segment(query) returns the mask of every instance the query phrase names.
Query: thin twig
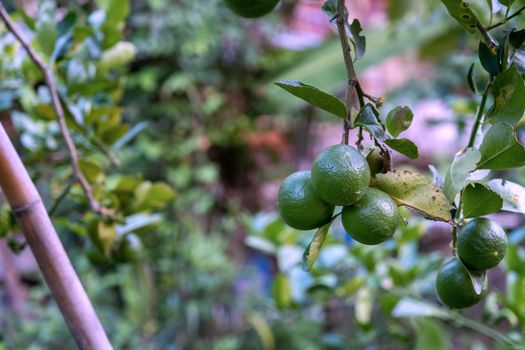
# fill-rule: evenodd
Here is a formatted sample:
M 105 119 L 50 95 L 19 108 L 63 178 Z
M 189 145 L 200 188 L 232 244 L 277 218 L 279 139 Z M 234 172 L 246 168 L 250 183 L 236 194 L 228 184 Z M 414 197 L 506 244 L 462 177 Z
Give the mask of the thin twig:
M 351 50 L 346 32 L 345 5 L 345 0 L 339 0 L 338 5 L 337 27 L 347 73 L 346 102 L 347 111 L 348 115 L 344 122 L 343 135 L 343 143 L 348 145 L 349 135 L 349 131 L 353 128 L 352 121 L 352 108 L 354 103 L 353 99 L 354 93 L 358 85 L 358 81 L 353 64 L 351 54 Z
M 492 25 L 487 27 L 486 29 L 489 30 L 496 28 L 505 24 L 510 20 L 515 17 L 519 15 L 525 11 L 525 6 L 523 6 L 515 12 L 507 17 L 507 18 Z
M 495 40 L 489 32 L 488 28 L 484 27 L 484 26 L 478 19 L 477 24 L 477 28 L 485 40 L 487 45 L 490 49 L 494 50 L 498 48 L 498 44 L 496 40 Z
M 56 211 L 62 202 L 67 196 L 74 185 L 76 181 L 68 181 L 68 183 L 53 203 L 48 211 L 49 217 L 53 217 Z
M 484 113 L 487 100 L 492 87 L 492 76 L 484 89 L 481 102 L 477 112 L 475 121 L 471 131 L 467 148 L 474 147 L 479 127 L 483 121 Z M 459 225 L 454 225 L 451 232 L 452 238 L 452 244 L 453 254 L 456 255 L 456 250 L 458 230 L 458 226 Z M 457 224 L 458 224 L 461 219 L 462 205 L 461 193 L 460 196 L 454 219 Z
M 79 157 L 77 149 L 73 141 L 69 130 L 67 126 L 63 107 L 60 100 L 56 83 L 50 67 L 44 61 L 40 56 L 33 48 L 29 42 L 16 27 L 15 23 L 13 22 L 3 4 L 0 1 L 0 17 L 5 24 L 7 28 L 15 37 L 26 51 L 31 59 L 41 71 L 44 77 L 45 82 L 50 92 L 52 103 L 60 128 L 62 134 L 70 155 L 73 172 L 76 179 L 81 186 L 85 194 L 91 209 L 99 215 L 108 216 L 113 216 L 114 214 L 112 210 L 102 207 L 96 198 L 90 185 L 80 168 Z

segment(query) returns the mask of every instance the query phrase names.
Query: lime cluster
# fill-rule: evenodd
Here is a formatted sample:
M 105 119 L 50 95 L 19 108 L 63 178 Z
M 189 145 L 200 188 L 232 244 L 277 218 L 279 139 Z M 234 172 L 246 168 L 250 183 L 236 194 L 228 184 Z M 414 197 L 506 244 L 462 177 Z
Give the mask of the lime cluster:
M 285 179 L 280 188 L 278 196 L 278 207 L 282 218 L 291 227 L 302 230 L 308 230 L 318 228 L 331 221 L 336 206 L 342 206 L 342 222 L 345 229 L 352 238 L 361 243 L 371 245 L 378 244 L 393 236 L 398 226 L 400 218 L 397 204 L 389 195 L 377 189 L 369 187 L 371 172 L 368 160 L 356 149 L 348 145 L 341 144 L 329 147 L 322 152 L 313 163 L 312 170 L 293 173 Z M 377 164 L 377 159 L 374 158 L 374 174 L 379 171 Z
M 498 265 L 505 255 L 507 250 L 507 237 L 502 227 L 495 222 L 485 218 L 476 218 L 467 223 L 459 232 L 457 243 L 457 256 L 445 263 L 438 272 L 436 280 L 436 290 L 441 302 L 452 308 L 468 308 L 483 299 L 487 292 L 487 284 L 486 271 Z

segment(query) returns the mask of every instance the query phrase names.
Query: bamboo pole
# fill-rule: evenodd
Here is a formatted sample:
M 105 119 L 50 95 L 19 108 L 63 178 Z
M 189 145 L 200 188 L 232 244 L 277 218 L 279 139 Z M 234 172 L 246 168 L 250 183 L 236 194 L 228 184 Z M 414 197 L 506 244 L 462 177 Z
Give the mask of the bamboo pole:
M 83 287 L 60 241 L 39 194 L 1 123 L 0 124 L 0 186 L 21 228 L 46 281 L 79 348 L 93 350 L 108 350 L 112 347 Z

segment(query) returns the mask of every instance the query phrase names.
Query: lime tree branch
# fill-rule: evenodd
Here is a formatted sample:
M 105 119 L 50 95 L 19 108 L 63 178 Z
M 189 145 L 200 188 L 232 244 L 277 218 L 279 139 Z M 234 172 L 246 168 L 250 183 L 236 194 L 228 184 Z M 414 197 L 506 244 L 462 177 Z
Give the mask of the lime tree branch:
M 338 0 L 338 6 L 337 27 L 347 73 L 346 101 L 346 105 L 348 113 L 348 116 L 344 123 L 343 142 L 344 144 L 348 144 L 349 136 L 349 132 L 352 127 L 352 110 L 354 95 L 354 89 L 357 94 L 360 106 L 364 108 L 364 94 L 356 74 L 352 59 L 350 46 L 346 31 L 347 20 L 345 18 L 345 0 Z
M 486 28 L 487 30 L 491 30 L 501 26 L 505 24 L 510 20 L 522 14 L 525 10 L 525 6 L 522 7 L 512 14 L 506 17 L 505 19 L 498 22 Z
M 56 83 L 51 69 L 33 48 L 27 38 L 25 38 L 10 17 L 4 5 L 0 1 L 0 17 L 7 27 L 8 31 L 12 33 L 26 51 L 30 58 L 41 71 L 43 75 L 46 84 L 50 92 L 53 108 L 56 114 L 57 119 L 63 137 L 69 152 L 72 167 L 75 178 L 82 188 L 85 194 L 91 209 L 100 215 L 107 216 L 113 216 L 113 212 L 106 208 L 102 207 L 95 197 L 93 190 L 81 170 L 80 165 L 78 151 L 73 141 L 69 130 L 67 126 L 64 110 L 60 100 Z
M 489 94 L 492 88 L 492 76 L 491 79 L 487 84 L 483 93 L 481 101 L 477 112 L 475 121 L 472 127 L 467 148 L 474 147 L 479 128 L 482 123 L 483 123 L 484 113 Z M 457 235 L 458 227 L 457 223 L 461 218 L 461 213 L 462 199 L 460 193 L 460 198 L 458 204 L 456 212 L 455 217 L 456 224 L 452 227 L 452 245 L 454 253 L 455 253 L 457 241 Z

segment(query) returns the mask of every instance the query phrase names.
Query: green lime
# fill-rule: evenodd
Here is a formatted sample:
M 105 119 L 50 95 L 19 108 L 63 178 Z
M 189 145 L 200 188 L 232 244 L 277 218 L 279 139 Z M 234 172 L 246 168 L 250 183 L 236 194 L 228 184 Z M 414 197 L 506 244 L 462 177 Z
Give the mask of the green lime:
M 466 308 L 475 304 L 485 297 L 488 288 L 488 284 L 486 276 L 486 272 L 470 272 L 462 262 L 457 258 L 453 258 L 442 266 L 438 272 L 436 279 L 436 289 L 438 296 L 442 303 L 452 308 Z
M 291 227 L 301 230 L 309 230 L 317 228 L 327 223 L 331 220 L 335 207 L 325 202 L 315 194 L 312 184 L 310 171 L 300 171 L 292 174 L 285 179 L 281 185 L 278 195 L 278 207 L 282 218 Z
M 471 270 L 481 271 L 489 269 L 496 266 L 505 256 L 507 249 L 507 237 L 503 228 L 495 222 L 485 218 L 476 218 L 467 223 L 460 231 L 458 236 L 457 247 L 458 254 L 465 265 Z
M 225 2 L 230 9 L 238 15 L 242 17 L 249 18 L 254 18 L 261 17 L 267 14 L 272 11 L 279 1 L 280 0 L 225 0 Z
M 366 160 L 369 166 L 370 170 L 371 176 L 375 176 L 376 174 L 381 173 L 384 171 L 384 160 L 380 152 L 380 148 L 374 147 L 371 152 L 367 155 Z
M 394 234 L 399 224 L 400 216 L 397 205 L 393 199 L 387 194 L 375 188 L 369 188 L 359 200 L 355 204 L 343 208 L 342 215 L 342 223 L 344 228 L 353 239 L 364 244 L 373 245 L 378 244 L 392 237 Z
M 313 163 L 312 172 L 312 182 L 317 195 L 330 204 L 342 206 L 353 204 L 362 196 L 370 181 L 370 170 L 365 158 L 355 149 L 348 145 L 339 144 L 329 147 L 322 152 Z

